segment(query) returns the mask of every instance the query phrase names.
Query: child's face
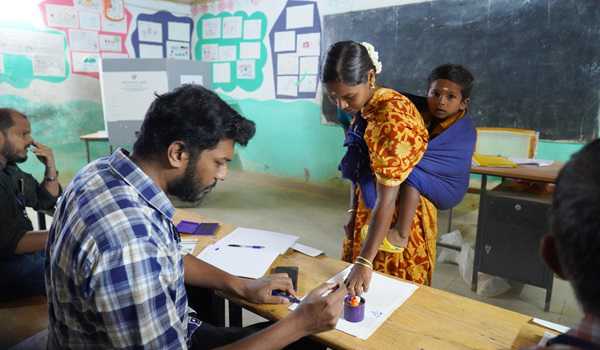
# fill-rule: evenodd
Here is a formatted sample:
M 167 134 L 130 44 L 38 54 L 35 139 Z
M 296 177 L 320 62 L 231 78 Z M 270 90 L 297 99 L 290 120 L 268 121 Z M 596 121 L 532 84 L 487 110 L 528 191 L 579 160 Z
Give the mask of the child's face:
M 427 98 L 428 108 L 431 115 L 438 119 L 444 119 L 466 109 L 469 101 L 469 98 L 463 99 L 462 92 L 462 87 L 458 84 L 446 79 L 438 79 L 431 83 L 428 91 Z

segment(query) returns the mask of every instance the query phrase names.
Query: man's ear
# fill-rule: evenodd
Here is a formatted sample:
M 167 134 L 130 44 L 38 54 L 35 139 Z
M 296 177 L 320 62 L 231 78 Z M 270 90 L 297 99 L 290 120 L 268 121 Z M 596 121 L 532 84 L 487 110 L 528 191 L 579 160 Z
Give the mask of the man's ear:
M 460 106 L 460 110 L 465 110 L 467 109 L 470 102 L 470 98 L 469 97 L 462 99 Z
M 180 141 L 173 141 L 169 146 L 167 150 L 167 160 L 170 166 L 174 168 L 182 168 L 186 167 L 190 157 L 188 151 L 185 146 L 184 142 Z
M 540 245 L 540 253 L 544 261 L 552 271 L 562 279 L 568 279 L 568 277 L 563 270 L 559 260 L 558 252 L 556 244 L 557 243 L 555 237 L 547 234 L 542 239 Z

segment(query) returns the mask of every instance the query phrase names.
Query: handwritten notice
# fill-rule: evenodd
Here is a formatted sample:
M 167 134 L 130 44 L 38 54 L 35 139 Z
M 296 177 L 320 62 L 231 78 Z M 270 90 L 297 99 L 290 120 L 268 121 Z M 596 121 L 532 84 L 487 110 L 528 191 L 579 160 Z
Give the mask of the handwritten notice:
M 38 76 L 65 77 L 65 63 L 64 56 L 60 55 L 41 55 L 37 54 L 32 56 L 32 60 L 33 72 L 34 76 Z
M 46 14 L 46 21 L 49 27 L 72 28 L 79 28 L 79 21 L 76 9 L 72 6 L 68 6 L 49 4 L 45 4 Z
M 162 24 L 157 22 L 144 21 L 140 20 L 138 22 L 138 28 L 139 40 L 145 42 L 162 43 L 163 39 L 163 33 Z

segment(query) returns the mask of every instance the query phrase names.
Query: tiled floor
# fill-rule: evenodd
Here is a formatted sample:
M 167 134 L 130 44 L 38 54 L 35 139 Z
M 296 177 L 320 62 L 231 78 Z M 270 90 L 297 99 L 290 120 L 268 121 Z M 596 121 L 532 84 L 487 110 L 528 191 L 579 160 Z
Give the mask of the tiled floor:
M 232 172 L 224 183 L 222 183 L 194 210 L 208 217 L 241 226 L 265 229 L 294 234 L 300 236 L 300 242 L 319 248 L 331 257 L 339 257 L 343 232 L 342 228 L 348 203 L 348 190 L 346 186 L 337 182 L 329 186 L 316 186 L 266 175 Z M 446 263 L 436 265 L 432 286 L 451 292 L 525 314 L 572 326 L 578 322 L 582 315 L 569 284 L 559 279 L 555 279 L 550 311 L 544 312 L 545 289 L 524 285 L 516 286 L 506 293 L 496 297 L 483 297 L 472 292 L 469 285 L 459 275 L 458 266 Z M 459 229 L 467 242 L 474 242 L 477 216 L 478 196 L 469 194 L 461 204 L 454 210 L 453 229 Z M 440 233 L 446 232 L 447 224 L 447 212 L 440 212 L 439 217 Z

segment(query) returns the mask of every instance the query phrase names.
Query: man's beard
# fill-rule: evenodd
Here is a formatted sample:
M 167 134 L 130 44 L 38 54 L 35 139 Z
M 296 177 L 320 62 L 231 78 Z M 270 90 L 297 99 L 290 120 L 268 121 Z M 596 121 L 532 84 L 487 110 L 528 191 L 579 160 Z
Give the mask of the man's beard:
M 27 153 L 23 156 L 19 156 L 15 151 L 14 147 L 7 141 L 6 143 L 5 141 L 4 147 L 0 150 L 0 154 L 5 158 L 7 163 L 22 163 L 26 161 L 27 159 Z
M 209 193 L 213 190 L 217 183 L 216 179 L 212 184 L 203 187 L 199 182 L 196 175 L 195 167 L 196 161 L 190 161 L 187 166 L 184 175 L 180 178 L 167 185 L 167 193 L 177 197 L 183 201 L 190 202 L 196 202 L 201 200 Z

